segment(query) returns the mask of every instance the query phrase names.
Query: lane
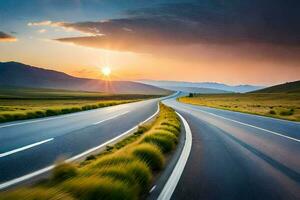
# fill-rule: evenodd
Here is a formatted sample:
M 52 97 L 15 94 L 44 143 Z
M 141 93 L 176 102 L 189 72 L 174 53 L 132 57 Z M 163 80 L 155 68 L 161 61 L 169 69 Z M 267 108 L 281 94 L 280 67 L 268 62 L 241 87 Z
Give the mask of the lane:
M 265 130 L 275 131 L 293 138 L 298 138 L 300 133 L 300 127 L 299 123 L 285 121 L 233 112 L 194 106 L 180 103 L 173 99 L 164 101 L 168 105 L 172 107 L 186 118 L 192 130 L 193 143 L 191 153 L 181 178 L 173 194 L 172 199 L 300 199 L 300 144 L 298 141 L 273 134 Z M 280 126 L 276 126 L 275 123 L 280 123 Z M 258 129 L 252 126 L 262 127 Z M 236 121 L 243 122 L 238 124 Z M 223 119 L 227 118 L 232 120 Z M 253 126 L 244 125 L 248 124 Z M 213 113 L 213 115 L 207 113 Z
M 2 124 L 2 128 L 0 128 L 0 152 L 4 152 L 13 149 L 49 138 L 58 136 L 80 129 L 84 128 L 98 122 L 122 113 L 135 110 L 144 106 L 147 107 L 156 104 L 153 100 L 151 100 L 144 102 L 140 102 L 109 107 L 76 113 L 42 119 L 37 121 L 38 120 L 26 120 L 22 122 L 14 123 L 16 122 Z
M 279 119 L 250 114 L 244 113 L 235 112 L 231 111 L 212 108 L 209 107 L 199 106 L 181 103 L 183 104 L 182 106 L 186 105 L 190 109 L 195 109 L 202 112 L 205 112 L 216 115 L 233 120 L 235 120 L 244 123 L 250 124 L 253 126 L 259 127 L 265 129 L 291 137 L 300 140 L 300 127 L 299 129 L 300 122 L 295 122 Z
M 67 159 L 74 156 L 114 138 L 143 121 L 156 112 L 157 108 L 158 99 L 156 99 L 110 107 L 55 117 L 46 120 L 30 122 L 30 119 L 15 125 L 7 126 L 11 124 L 6 122 L 5 127 L 0 128 L 0 153 L 4 155 L 22 148 L 26 149 L 22 150 L 8 156 L 0 157 L 0 184 L 5 182 L 46 167 L 52 164 L 59 158 Z M 39 145 L 33 145 L 46 140 L 52 138 L 50 140 Z

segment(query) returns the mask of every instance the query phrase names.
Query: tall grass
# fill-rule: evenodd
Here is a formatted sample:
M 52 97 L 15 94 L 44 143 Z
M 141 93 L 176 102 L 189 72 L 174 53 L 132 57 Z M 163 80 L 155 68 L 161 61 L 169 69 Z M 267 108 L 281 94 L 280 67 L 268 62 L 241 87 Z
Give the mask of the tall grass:
M 169 152 L 173 149 L 174 145 L 173 141 L 165 137 L 152 134 L 148 134 L 150 135 L 145 136 L 141 142 L 144 143 L 148 143 L 156 145 L 163 153 L 165 153 Z
M 164 125 L 160 125 L 158 126 L 154 129 L 159 130 L 164 130 L 168 132 L 170 132 L 176 135 L 177 137 L 179 132 L 178 129 L 172 126 Z
M 104 156 L 100 158 L 91 164 L 90 168 L 100 168 L 108 166 L 116 166 L 122 164 L 127 164 L 133 161 L 134 158 L 131 156 L 123 154 L 122 155 L 118 153 L 119 154 L 115 154 Z
M 164 164 L 164 158 L 159 148 L 153 145 L 149 144 L 140 144 L 133 148 L 132 153 L 132 154 L 138 158 L 142 161 L 146 162 L 152 170 L 159 170 L 163 168 Z
M 129 184 L 106 177 L 100 177 L 102 178 L 94 177 L 78 177 L 62 183 L 61 188 L 74 196 L 74 198 L 85 200 L 97 200 L 101 199 L 118 200 L 122 199 L 127 200 L 135 200 L 138 196 L 137 192 L 132 189 Z
M 60 163 L 54 168 L 52 176 L 52 180 L 56 182 L 60 182 L 65 180 L 68 179 L 75 177 L 78 173 L 77 169 L 73 164 L 65 163 Z
M 51 195 L 55 199 L 65 199 L 96 200 L 100 199 L 115 200 L 122 199 L 135 200 L 148 193 L 153 175 L 164 168 L 165 162 L 165 155 L 173 150 L 177 143 L 180 130 L 180 123 L 179 119 L 173 110 L 161 104 L 160 107 L 160 113 L 156 120 L 149 125 L 142 125 L 134 134 L 111 146 L 105 151 L 98 155 L 94 155 L 77 166 L 70 164 L 62 163 L 56 166 L 51 177 L 46 184 L 43 184 L 43 189 L 40 188 L 41 184 L 30 188 L 26 188 L 4 193 L 0 193 L 0 200 L 17 199 L 15 200 L 24 199 L 25 193 L 28 194 L 28 200 L 50 199 Z
M 2 192 L 0 195 L 0 200 L 74 200 L 74 198 L 69 194 L 61 191 L 61 190 L 50 188 L 46 188 L 37 187 L 33 188 L 25 188 L 17 189 L 12 191 Z

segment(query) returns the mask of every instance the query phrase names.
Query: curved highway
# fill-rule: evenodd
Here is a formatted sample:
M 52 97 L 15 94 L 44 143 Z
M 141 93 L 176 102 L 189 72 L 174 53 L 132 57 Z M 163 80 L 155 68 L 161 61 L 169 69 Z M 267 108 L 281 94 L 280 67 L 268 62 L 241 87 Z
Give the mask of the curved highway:
M 66 159 L 77 155 L 81 153 L 106 142 L 116 137 L 135 126 L 146 119 L 157 111 L 157 104 L 160 99 L 153 99 L 144 101 L 114 106 L 53 117 L 4 123 L 0 124 L 0 185 L 4 187 L 7 182 L 44 168 L 54 163 L 57 159 L 61 158 Z
M 174 97 L 163 101 L 167 105 L 172 107 L 186 119 L 192 131 L 192 148 L 183 172 L 176 187 L 171 199 L 228 199 L 232 200 L 249 199 L 300 199 L 300 123 L 217 109 L 178 103 Z M 61 156 L 69 158 L 101 144 L 121 134 L 155 113 L 159 99 L 145 101 L 87 111 L 55 117 L 0 124 L 0 185 L 11 180 L 43 168 L 52 164 Z
M 300 199 L 300 123 L 281 120 L 241 113 L 185 104 L 178 102 L 174 99 L 169 99 L 162 102 L 172 107 L 184 117 L 188 122 L 190 126 L 192 134 L 192 146 L 189 158 L 176 188 L 171 199 L 214 199 L 218 200 L 227 199 L 231 200 L 252 199 L 274 200 L 277 199 Z

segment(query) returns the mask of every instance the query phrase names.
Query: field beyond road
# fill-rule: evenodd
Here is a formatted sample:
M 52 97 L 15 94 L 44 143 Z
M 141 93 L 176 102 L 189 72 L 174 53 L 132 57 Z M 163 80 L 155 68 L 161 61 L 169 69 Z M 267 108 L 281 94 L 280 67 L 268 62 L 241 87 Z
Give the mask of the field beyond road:
M 49 89 L 16 88 L 12 87 L 0 88 L 0 122 L 4 122 L 18 120 L 36 118 L 57 115 L 104 107 L 121 104 L 128 103 L 151 98 L 160 97 L 155 95 L 137 95 L 127 94 L 125 95 L 90 92 L 73 91 Z
M 206 94 L 201 95 L 199 94 L 192 97 L 183 97 L 179 98 L 180 102 L 196 105 L 206 106 L 216 108 L 247 113 L 260 115 L 277 118 L 295 121 L 300 121 L 300 93 L 248 93 L 246 94 Z

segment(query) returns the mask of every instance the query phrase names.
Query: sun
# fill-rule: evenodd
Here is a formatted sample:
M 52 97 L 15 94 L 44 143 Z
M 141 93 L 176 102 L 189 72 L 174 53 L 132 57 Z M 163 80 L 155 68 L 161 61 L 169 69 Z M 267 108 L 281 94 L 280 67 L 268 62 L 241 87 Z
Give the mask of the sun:
M 110 76 L 111 72 L 111 71 L 110 67 L 106 66 L 101 69 L 103 75 L 107 77 Z

